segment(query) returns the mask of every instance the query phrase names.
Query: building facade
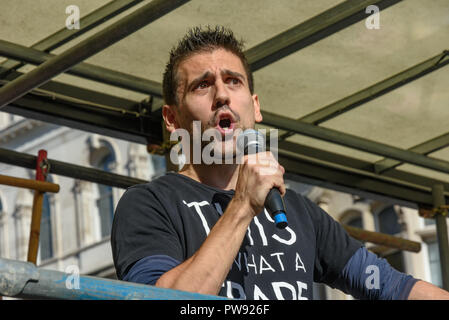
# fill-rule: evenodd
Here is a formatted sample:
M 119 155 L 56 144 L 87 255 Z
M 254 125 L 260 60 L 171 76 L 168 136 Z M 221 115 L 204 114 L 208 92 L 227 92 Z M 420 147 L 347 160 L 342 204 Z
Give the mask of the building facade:
M 81 274 L 112 278 L 115 278 L 110 245 L 110 232 L 114 209 L 124 190 L 80 180 L 49 174 L 46 180 L 60 185 L 60 190 L 57 194 L 46 193 L 44 197 L 41 225 L 40 244 L 37 265 L 44 268 L 63 271 L 69 266 L 74 265 L 78 266 Z M 81 131 L 2 113 L 2 129 L 0 133 L 0 147 L 34 155 L 41 149 L 47 150 L 48 158 L 88 167 L 92 167 L 111 172 L 147 180 L 164 170 L 164 165 L 157 156 L 151 157 L 147 152 L 145 146 Z M 33 194 L 31 190 L 0 186 L 0 256 L 4 258 L 26 261 L 30 228 Z M 2 174 L 21 178 L 34 179 L 35 171 L 1 163 L 0 166 Z

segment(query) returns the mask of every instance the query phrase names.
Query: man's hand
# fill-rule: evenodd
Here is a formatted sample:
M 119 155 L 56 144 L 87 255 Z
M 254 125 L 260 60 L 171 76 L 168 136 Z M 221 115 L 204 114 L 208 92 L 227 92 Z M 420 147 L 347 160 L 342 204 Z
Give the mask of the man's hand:
M 262 152 L 257 154 L 245 155 L 239 169 L 239 174 L 236 186 L 235 195 L 232 201 L 243 203 L 251 209 L 248 213 L 252 218 L 258 214 L 263 210 L 265 200 L 269 191 L 274 187 L 278 188 L 282 196 L 285 196 L 286 189 L 283 178 L 285 170 L 277 161 L 271 152 Z

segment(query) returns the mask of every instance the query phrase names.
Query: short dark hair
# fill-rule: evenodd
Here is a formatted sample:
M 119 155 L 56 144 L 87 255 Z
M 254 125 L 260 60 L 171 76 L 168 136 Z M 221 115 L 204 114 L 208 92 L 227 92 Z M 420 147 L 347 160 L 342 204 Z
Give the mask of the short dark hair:
M 243 40 L 237 40 L 231 30 L 222 26 L 215 26 L 215 29 L 207 25 L 204 30 L 201 26 L 189 29 L 187 33 L 170 52 L 170 59 L 166 66 L 163 76 L 163 97 L 166 104 L 171 105 L 178 105 L 178 100 L 176 95 L 178 84 L 177 73 L 177 69 L 180 63 L 194 54 L 202 52 L 210 52 L 221 48 L 229 51 L 239 57 L 245 70 L 248 81 L 249 89 L 252 95 L 254 92 L 254 83 L 252 74 L 247 60 L 243 52 Z

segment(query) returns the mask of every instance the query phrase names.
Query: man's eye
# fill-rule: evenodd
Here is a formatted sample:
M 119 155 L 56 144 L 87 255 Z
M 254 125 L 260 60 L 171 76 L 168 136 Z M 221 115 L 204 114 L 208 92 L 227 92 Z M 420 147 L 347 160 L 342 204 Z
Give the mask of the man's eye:
M 200 82 L 196 88 L 199 89 L 204 89 L 208 87 L 208 85 L 207 81 L 204 81 Z
M 234 85 L 236 85 L 240 83 L 240 80 L 237 78 L 229 78 L 228 82 L 229 82 Z

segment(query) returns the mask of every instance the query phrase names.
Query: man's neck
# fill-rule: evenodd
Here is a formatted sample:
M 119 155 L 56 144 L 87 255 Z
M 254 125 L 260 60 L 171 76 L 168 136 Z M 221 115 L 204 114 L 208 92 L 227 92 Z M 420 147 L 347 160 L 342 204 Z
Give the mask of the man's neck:
M 201 183 L 217 188 L 224 190 L 235 190 L 236 185 L 238 176 L 239 168 L 239 164 L 230 164 L 210 165 L 198 164 L 194 165 L 190 164 L 185 166 L 179 173 L 189 177 Z

